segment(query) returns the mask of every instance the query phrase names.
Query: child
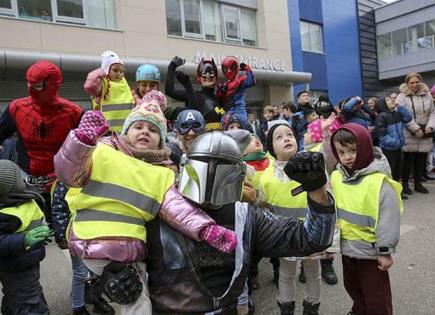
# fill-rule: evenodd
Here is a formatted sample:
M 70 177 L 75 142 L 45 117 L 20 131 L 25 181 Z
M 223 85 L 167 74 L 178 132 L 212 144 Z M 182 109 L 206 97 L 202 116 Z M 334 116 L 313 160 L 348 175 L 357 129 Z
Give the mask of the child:
M 246 89 L 255 85 L 255 78 L 250 66 L 244 63 L 240 63 L 236 57 L 232 56 L 229 56 L 224 58 L 221 64 L 223 73 L 227 80 L 217 85 L 217 92 L 216 94 L 217 98 L 222 100 L 225 106 L 226 112 L 237 113 L 242 123 L 243 129 L 250 130 L 247 118 L 245 99 Z M 240 70 L 245 72 L 245 74 L 239 77 L 238 74 Z
M 319 118 L 319 116 L 314 109 L 307 109 L 307 110 L 303 112 L 303 116 L 305 120 L 308 124 Z
M 251 134 L 251 141 L 246 149 L 243 157 L 243 161 L 245 161 L 248 167 L 248 178 L 251 172 L 252 176 L 250 176 L 250 181 L 255 189 L 258 190 L 259 188 L 261 175 L 266 169 L 269 165 L 270 161 L 263 149 L 263 146 L 259 138 L 256 134 Z
M 402 166 L 401 159 L 402 161 L 402 154 L 401 150 L 405 142 L 403 129 L 408 123 L 412 121 L 412 115 L 405 106 L 400 105 L 398 106 L 389 96 L 378 100 L 376 104 L 376 109 L 379 114 L 377 116 L 375 122 L 376 130 L 375 128 L 375 133 L 379 141 L 379 146 L 386 157 L 391 168 L 392 178 L 396 181 L 400 181 Z M 404 187 L 409 188 L 408 183 L 403 183 Z M 402 198 L 407 198 L 406 194 L 402 194 Z
M 273 120 L 274 112 L 273 107 L 270 105 L 266 105 L 263 109 L 263 114 L 264 120 L 261 122 L 260 127 L 260 134 L 259 136 L 261 141 L 263 145 L 266 145 L 266 136 L 268 128 L 268 122 Z
M 114 51 L 106 51 L 101 54 L 102 60 L 101 67 L 89 73 L 83 88 L 92 96 L 92 106 L 94 110 L 100 110 L 109 123 L 111 131 L 120 132 L 125 119 L 133 107 L 135 102 L 129 86 L 124 76 L 125 70 L 124 63 Z
M 260 179 L 260 192 L 264 196 L 265 202 L 269 204 L 276 214 L 283 216 L 304 219 L 307 212 L 307 196 L 305 192 L 295 196 L 291 196 L 291 191 L 301 185 L 297 182 L 292 180 L 285 173 L 284 168 L 288 162 L 297 152 L 299 148 L 296 134 L 286 120 L 276 120 L 274 125 L 270 127 L 267 136 L 267 147 L 269 152 L 276 160 L 271 161 L 269 166 L 262 175 Z M 281 310 L 281 314 L 293 314 L 295 308 L 296 288 L 295 281 L 297 261 L 292 258 L 280 258 L 279 275 L 279 295 L 278 304 Z M 320 274 L 320 264 L 318 259 L 314 260 L 305 260 L 304 265 L 307 284 L 307 294 L 303 302 L 304 313 L 316 315 L 319 314 L 321 281 Z
M 367 112 L 363 110 L 364 104 L 363 100 L 359 97 L 354 97 L 346 100 L 342 107 L 343 114 L 345 119 L 347 123 L 356 123 L 368 129 L 372 129 L 373 122 L 370 116 Z
M 159 90 L 160 72 L 156 65 L 150 64 L 142 64 L 137 68 L 136 75 L 136 88 L 131 91 L 133 95 L 135 100 L 135 104 L 138 105 L 147 93 L 151 91 Z
M 40 282 L 40 267 L 39 262 L 45 258 L 45 244 L 52 235 L 52 231 L 42 224 L 43 214 L 37 203 L 44 203 L 43 197 L 27 188 L 21 171 L 16 164 L 8 160 L 0 160 L 0 281 L 3 287 L 3 295 L 1 313 L 10 315 L 29 314 L 49 314 L 48 308 Z
M 400 184 L 390 178 L 390 170 L 387 160 L 382 154 L 379 148 L 372 146 L 371 136 L 367 129 L 360 125 L 348 122 L 333 133 L 331 140 L 332 151 L 339 162 L 337 170 L 332 173 L 331 182 L 336 203 L 341 233 L 341 244 L 344 285 L 353 302 L 352 311 L 348 314 L 368 314 L 393 315 L 392 298 L 388 270 L 393 264 L 392 254 L 399 240 L 400 224 L 400 215 L 403 209 L 400 194 L 401 188 Z
M 169 159 L 170 151 L 165 148 L 166 128 L 166 121 L 158 105 L 150 101 L 134 109 L 125 120 L 120 137 L 116 133 L 97 142 L 107 127 L 107 123 L 98 111 L 86 112 L 78 128 L 72 131 L 55 158 L 56 171 L 60 180 L 70 187 L 83 187 L 80 193 L 67 201 L 73 214 L 69 228 L 69 246 L 72 254 L 81 257 L 87 268 L 102 278 L 96 289 L 107 286 L 107 277 L 120 284 L 104 291 L 111 299 L 120 304 L 122 313 L 135 309 L 142 314 L 151 314 L 151 303 L 148 296 L 146 282 L 138 279 L 137 270 L 144 280 L 145 271 L 144 260 L 146 256 L 146 234 L 145 223 L 159 214 L 162 219 L 197 241 L 202 240 L 223 251 L 230 252 L 234 249 L 236 242 L 235 234 L 224 228 L 216 225 L 206 214 L 192 206 L 180 196 L 174 187 L 174 174 L 172 170 L 161 166 L 173 163 Z M 124 287 L 119 277 L 128 277 L 133 284 Z M 124 269 L 119 270 L 119 263 L 123 263 Z
M 221 122 L 222 128 L 224 131 L 231 130 L 243 129 L 243 123 L 237 113 L 233 112 L 227 112 L 223 117 Z

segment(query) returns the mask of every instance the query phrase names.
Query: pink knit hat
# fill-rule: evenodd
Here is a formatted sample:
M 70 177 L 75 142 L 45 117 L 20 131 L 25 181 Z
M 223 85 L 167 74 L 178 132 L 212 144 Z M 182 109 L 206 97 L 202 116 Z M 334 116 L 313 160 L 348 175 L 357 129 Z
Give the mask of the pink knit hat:
M 308 125 L 308 129 L 311 135 L 311 138 L 312 142 L 317 143 L 322 142 L 323 138 L 323 132 L 321 126 L 321 119 L 316 119 L 316 120 L 312 122 Z M 341 126 L 341 124 L 337 117 L 329 128 L 329 130 L 331 134 L 337 129 Z

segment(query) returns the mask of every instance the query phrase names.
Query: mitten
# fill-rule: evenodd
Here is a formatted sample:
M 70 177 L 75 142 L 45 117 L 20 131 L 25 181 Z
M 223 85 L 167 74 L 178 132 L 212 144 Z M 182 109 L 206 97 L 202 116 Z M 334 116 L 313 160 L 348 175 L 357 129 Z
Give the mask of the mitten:
M 236 234 L 232 231 L 216 224 L 213 224 L 206 227 L 201 230 L 199 235 L 200 239 L 206 242 L 213 247 L 214 247 L 220 251 L 227 253 L 231 253 L 236 248 L 237 242 Z
M 243 71 L 251 71 L 251 68 L 249 64 L 241 63 L 240 64 L 240 70 Z
M 313 152 L 298 152 L 291 158 L 284 168 L 284 171 L 289 178 L 296 181 L 300 183 L 304 191 L 310 192 L 318 189 L 322 187 L 326 184 L 327 180 L 325 170 L 325 164 L 323 156 L 321 153 Z
M 174 56 L 171 60 L 172 63 L 177 66 L 177 67 L 182 65 L 184 64 L 186 60 L 181 58 L 182 57 L 176 56 Z
M 109 128 L 109 125 L 103 115 L 100 111 L 92 110 L 94 111 L 87 111 L 83 116 L 77 129 L 75 129 L 76 135 L 79 140 L 83 143 L 89 145 L 95 145 L 98 139 L 99 138 L 106 133 Z

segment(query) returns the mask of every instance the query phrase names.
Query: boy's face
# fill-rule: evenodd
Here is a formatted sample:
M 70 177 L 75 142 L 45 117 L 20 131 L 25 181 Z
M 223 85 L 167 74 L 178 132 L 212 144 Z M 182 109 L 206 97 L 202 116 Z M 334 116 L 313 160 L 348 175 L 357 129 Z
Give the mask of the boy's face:
M 395 109 L 396 105 L 395 100 L 390 97 L 386 97 L 385 100 L 387 107 L 390 111 L 393 111 Z
M 115 81 L 120 81 L 124 77 L 125 69 L 123 65 L 119 64 L 113 64 L 110 68 L 109 74 L 110 80 Z
M 277 127 L 273 133 L 272 142 L 273 140 L 273 149 L 278 160 L 283 161 L 287 161 L 297 152 L 298 146 L 294 135 L 292 129 L 287 126 L 283 125 Z
M 290 118 L 292 115 L 293 114 L 290 109 L 284 108 L 283 109 L 283 114 L 285 118 Z
M 265 119 L 268 121 L 269 121 L 273 118 L 274 112 L 272 111 L 266 111 L 264 114 Z
M 338 142 L 334 141 L 334 145 L 336 149 L 339 159 L 340 163 L 344 166 L 349 169 L 353 169 L 352 168 L 355 162 L 357 154 L 357 147 L 356 143 L 352 144 L 347 144 L 343 145 Z
M 263 151 L 263 146 L 261 142 L 257 137 L 253 136 L 251 136 L 251 141 L 247 148 L 245 150 L 245 154 L 259 152 Z
M 307 120 L 308 123 L 310 123 L 319 118 L 318 114 L 315 112 L 312 113 L 308 115 L 306 120 Z
M 153 90 L 158 90 L 159 85 L 158 82 L 152 81 L 140 81 L 137 83 L 138 89 L 138 91 L 141 97 L 142 97 L 150 91 Z
M 303 104 L 309 103 L 310 99 L 310 94 L 305 92 L 300 95 L 298 99 L 298 103 Z

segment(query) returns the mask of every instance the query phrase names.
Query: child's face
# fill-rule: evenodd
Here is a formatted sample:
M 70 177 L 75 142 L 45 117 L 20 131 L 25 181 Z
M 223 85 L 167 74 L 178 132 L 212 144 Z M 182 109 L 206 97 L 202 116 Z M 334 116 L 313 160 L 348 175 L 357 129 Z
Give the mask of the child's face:
M 310 99 L 310 94 L 305 92 L 300 95 L 298 99 L 298 103 L 303 104 L 309 103 Z
M 120 81 L 124 77 L 125 69 L 123 65 L 119 64 L 113 64 L 110 68 L 109 74 L 110 80 L 115 81 Z
M 272 111 L 266 111 L 264 114 L 264 118 L 268 121 L 269 121 L 273 118 L 274 112 Z
M 390 111 L 393 111 L 395 108 L 396 107 L 395 100 L 391 99 L 393 98 L 387 97 L 386 96 L 385 100 L 387 107 Z
M 336 149 L 339 159 L 340 163 L 350 170 L 353 166 L 355 162 L 357 154 L 357 148 L 356 143 L 343 145 L 338 142 L 334 141 L 334 145 Z
M 296 153 L 298 148 L 296 140 L 292 130 L 288 127 L 284 125 L 277 127 L 273 133 L 272 142 L 273 140 L 273 149 L 278 160 L 283 161 L 287 161 Z
M 310 114 L 306 117 L 306 119 L 308 123 L 312 122 L 320 117 L 319 116 L 316 112 L 314 112 Z
M 158 90 L 159 86 L 159 83 L 154 81 L 140 81 L 138 82 L 137 83 L 138 91 L 141 97 L 142 97 L 146 94 L 152 90 Z
M 292 116 L 293 114 L 290 109 L 284 108 L 283 109 L 283 114 L 285 118 L 288 118 Z
M 367 104 L 368 104 L 370 110 L 374 111 L 375 109 L 376 104 L 374 100 L 372 99 L 370 99 Z
M 254 153 L 263 151 L 263 146 L 261 142 L 257 137 L 253 136 L 251 136 L 251 141 L 247 148 L 246 147 L 245 154 L 247 154 Z
M 134 148 L 141 150 L 147 149 L 150 150 L 158 150 L 160 143 L 160 132 L 158 127 L 148 122 L 142 121 L 135 121 L 129 128 L 126 134 L 127 138 Z
M 190 147 L 192 142 L 200 135 L 197 133 L 191 128 L 192 129 L 189 129 L 187 133 L 183 134 L 178 133 L 177 136 L 177 137 L 180 141 L 182 144 L 185 153 L 186 152 L 188 151 Z
M 231 123 L 228 128 L 228 130 L 237 130 L 242 129 L 241 125 L 237 122 L 233 122 L 235 123 Z

